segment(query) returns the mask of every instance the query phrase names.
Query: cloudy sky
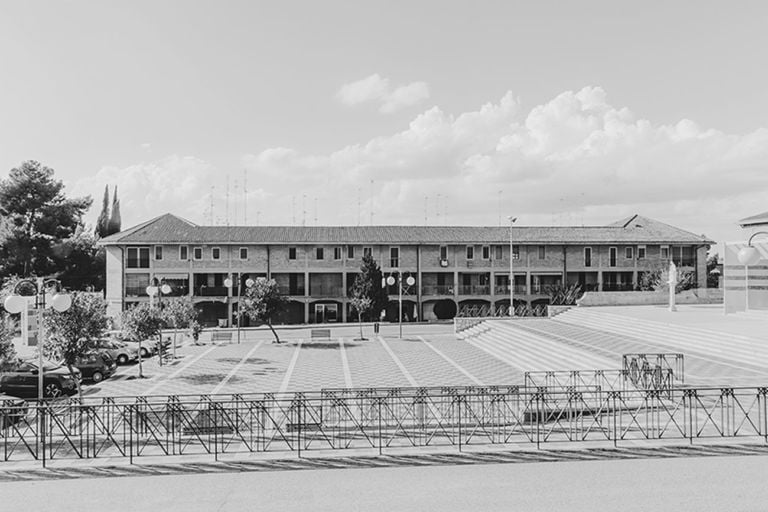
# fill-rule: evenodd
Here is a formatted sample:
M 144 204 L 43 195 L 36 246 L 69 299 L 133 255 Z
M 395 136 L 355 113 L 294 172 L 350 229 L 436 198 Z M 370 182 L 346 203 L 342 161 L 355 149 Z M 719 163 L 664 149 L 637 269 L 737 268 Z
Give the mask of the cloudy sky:
M 105 185 L 118 186 L 124 228 L 168 211 L 198 223 L 235 224 L 497 224 L 513 214 L 521 225 L 608 223 L 636 212 L 722 241 L 743 239 L 736 220 L 768 209 L 768 68 L 764 65 L 768 38 L 768 5 L 764 2 L 627 2 L 399 1 L 211 2 L 167 1 L 95 2 L 3 2 L 0 7 L 0 167 L 3 173 L 29 158 L 53 167 L 72 195 L 92 194 L 96 205 L 87 220 L 94 222 Z

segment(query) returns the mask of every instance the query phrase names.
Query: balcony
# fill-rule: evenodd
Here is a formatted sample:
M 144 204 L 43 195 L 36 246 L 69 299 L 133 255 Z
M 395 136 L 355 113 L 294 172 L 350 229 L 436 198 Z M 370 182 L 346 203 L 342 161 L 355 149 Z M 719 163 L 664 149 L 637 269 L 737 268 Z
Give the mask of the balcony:
M 344 297 L 343 287 L 338 285 L 312 285 L 310 288 L 310 297 L 322 298 L 337 297 Z
M 125 291 L 125 297 L 147 297 L 148 295 L 146 291 L 146 285 L 144 286 L 126 286 Z
M 508 284 L 502 285 L 496 285 L 494 288 L 494 295 L 505 295 L 510 292 L 510 288 Z M 517 294 L 527 294 L 527 287 L 524 285 L 515 285 L 513 291 Z
M 531 287 L 531 294 L 547 295 L 551 294 L 551 293 L 562 285 L 559 283 L 550 283 L 546 284 L 533 284 Z
M 224 297 L 228 296 L 228 288 L 224 286 L 199 286 L 194 289 L 194 296 L 213 297 Z M 238 290 L 235 286 L 233 289 L 233 296 L 236 296 Z
M 459 295 L 490 295 L 490 285 L 459 285 Z
M 454 291 L 454 285 L 424 285 L 422 289 L 422 294 L 425 296 L 448 295 L 453 295 Z
M 683 258 L 674 258 L 673 260 L 676 266 L 683 267 L 691 267 L 695 266 L 695 258 L 689 257 L 685 257 Z

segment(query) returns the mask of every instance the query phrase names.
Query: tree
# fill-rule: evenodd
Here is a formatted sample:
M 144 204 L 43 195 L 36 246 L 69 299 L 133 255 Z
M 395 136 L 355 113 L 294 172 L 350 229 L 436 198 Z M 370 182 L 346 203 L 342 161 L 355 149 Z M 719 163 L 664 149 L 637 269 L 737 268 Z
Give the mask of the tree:
M 142 341 L 150 339 L 160 333 L 163 325 L 163 319 L 162 314 L 158 307 L 145 303 L 141 303 L 123 312 L 122 319 L 122 330 L 124 337 L 139 344 L 139 377 L 143 379 L 143 371 L 141 355 L 141 345 Z
M 707 288 L 718 288 L 720 284 L 720 280 L 721 274 L 719 268 L 719 255 L 720 254 L 716 253 L 708 258 L 706 267 L 707 275 Z M 713 271 L 717 270 L 717 272 Z
M 362 322 L 362 315 L 370 309 L 372 302 L 370 298 L 362 295 L 362 291 L 357 287 L 359 275 L 355 280 L 349 302 L 353 309 L 353 310 L 357 312 L 360 329 L 360 340 L 365 340 L 363 333 Z
M 19 361 L 15 348 L 12 342 L 14 330 L 11 325 L 9 316 L 4 313 L 0 313 L 0 372 L 7 370 L 12 369 L 18 365 Z
M 272 325 L 272 319 L 275 315 L 284 310 L 286 306 L 286 299 L 280 295 L 278 283 L 273 279 L 268 279 L 262 277 L 256 279 L 253 286 L 247 287 L 245 295 L 242 298 L 242 314 L 247 315 L 252 321 L 268 323 L 267 324 L 275 337 L 275 342 L 280 343 L 278 335 Z
M 103 199 L 102 208 L 96 223 L 94 234 L 97 239 L 107 236 L 109 221 L 109 195 L 108 184 L 105 188 Z
M 75 233 L 55 247 L 53 252 L 59 262 L 58 277 L 64 287 L 70 290 L 84 290 L 93 291 L 104 290 L 106 277 L 106 253 L 104 248 L 96 246 L 96 238 L 80 226 Z
M 389 300 L 386 288 L 381 286 L 382 280 L 382 273 L 377 263 L 369 253 L 363 256 L 360 269 L 360 273 L 355 277 L 354 286 L 359 297 L 367 297 L 372 302 L 363 316 L 366 320 L 377 320 L 382 310 L 386 309 Z
M 177 329 L 188 329 L 194 331 L 196 321 L 198 314 L 190 297 L 188 296 L 170 298 L 163 303 L 162 317 L 166 325 L 170 326 L 174 329 L 172 346 L 172 356 L 175 359 Z M 193 332 L 190 333 L 194 337 Z
M 91 205 L 92 201 L 90 197 L 69 199 L 65 195 L 63 182 L 54 179 L 54 170 L 44 166 L 38 162 L 30 160 L 11 170 L 8 178 L 0 181 L 0 215 L 3 219 L 2 235 L 0 242 L 0 259 L 3 263 L 3 275 L 17 274 L 22 276 L 37 275 L 53 275 L 61 262 L 54 253 L 54 249 L 63 240 L 73 235 L 82 223 L 82 217 Z
M 112 205 L 111 213 L 108 224 L 107 235 L 109 235 L 120 232 L 121 228 L 121 223 L 120 204 L 119 200 L 117 196 L 117 186 L 115 186 Z
M 63 312 L 59 312 L 52 309 L 44 311 L 43 320 L 47 334 L 44 352 L 51 359 L 63 361 L 77 385 L 78 394 L 83 398 L 79 382 L 74 373 L 74 365 L 78 358 L 82 357 L 88 350 L 92 342 L 102 337 L 107 329 L 107 304 L 100 294 L 81 292 L 75 292 L 71 294 L 72 302 L 70 308 Z

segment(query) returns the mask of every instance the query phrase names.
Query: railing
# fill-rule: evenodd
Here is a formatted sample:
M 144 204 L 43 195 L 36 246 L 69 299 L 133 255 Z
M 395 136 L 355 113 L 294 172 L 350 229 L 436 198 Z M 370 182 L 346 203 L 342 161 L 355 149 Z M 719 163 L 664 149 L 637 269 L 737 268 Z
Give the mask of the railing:
M 509 305 L 465 305 L 460 307 L 456 316 L 458 318 L 476 318 L 499 317 L 504 317 L 509 316 Z M 515 316 L 522 317 L 547 317 L 547 305 L 537 305 L 531 306 L 523 304 L 519 304 L 515 306 Z
M 675 381 L 684 383 L 684 355 L 681 353 L 631 353 L 622 355 L 622 369 L 628 372 L 633 376 L 633 380 L 638 379 L 641 373 L 650 370 L 660 369 L 670 371 Z
M 531 289 L 531 294 L 539 294 L 548 295 L 555 291 L 562 286 L 560 283 L 551 283 L 549 284 L 532 284 Z
M 144 297 L 148 296 L 146 291 L 147 285 L 143 286 L 126 286 L 125 291 L 125 297 Z
M 228 296 L 228 288 L 224 286 L 199 286 L 194 288 L 194 296 L 211 296 L 224 297 Z M 237 288 L 233 288 L 233 296 L 237 296 Z
M 490 295 L 490 285 L 459 285 L 459 295 Z
M 428 296 L 441 295 L 454 295 L 454 285 L 424 285 L 422 288 L 422 295 Z
M 510 292 L 510 288 L 508 284 L 506 285 L 495 285 L 494 290 L 495 295 L 505 295 Z M 514 293 L 521 294 L 527 294 L 527 285 L 514 285 Z
M 525 372 L 524 377 L 526 389 L 537 389 L 541 388 L 552 389 L 593 389 L 597 391 L 631 391 L 635 390 L 652 391 L 657 391 L 667 398 L 672 398 L 674 376 L 672 370 L 659 367 L 649 368 L 629 370 L 574 370 Z
M 309 295 L 312 297 L 343 297 L 344 295 L 342 286 L 332 285 L 310 285 L 310 291 Z
M 204 455 L 218 459 L 219 454 L 278 452 L 301 453 L 312 450 L 366 450 L 381 453 L 391 448 L 418 448 L 429 446 L 501 445 L 588 442 L 623 442 L 688 440 L 709 438 L 721 441 L 731 438 L 768 440 L 768 387 L 682 388 L 668 395 L 657 390 L 604 391 L 585 388 L 527 389 L 514 386 L 407 388 L 336 390 L 312 393 L 106 398 L 96 401 L 44 402 L 23 409 L 9 404 L 0 406 L 0 461 L 37 460 L 44 464 L 51 459 L 127 458 L 131 463 L 138 457 Z

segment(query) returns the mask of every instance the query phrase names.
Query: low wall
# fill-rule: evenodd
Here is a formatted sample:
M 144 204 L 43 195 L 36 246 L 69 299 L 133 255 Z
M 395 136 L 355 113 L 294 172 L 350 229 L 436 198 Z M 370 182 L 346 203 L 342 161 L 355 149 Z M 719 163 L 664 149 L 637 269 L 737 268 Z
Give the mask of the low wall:
M 600 306 L 623 305 L 661 305 L 668 304 L 669 296 L 667 292 L 661 291 L 630 291 L 628 292 L 586 292 L 577 302 L 579 306 Z M 676 294 L 675 298 L 676 304 L 712 304 L 723 303 L 723 289 L 701 288 L 688 290 Z

